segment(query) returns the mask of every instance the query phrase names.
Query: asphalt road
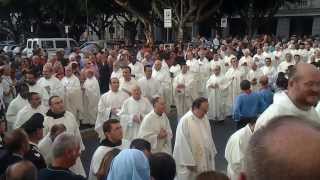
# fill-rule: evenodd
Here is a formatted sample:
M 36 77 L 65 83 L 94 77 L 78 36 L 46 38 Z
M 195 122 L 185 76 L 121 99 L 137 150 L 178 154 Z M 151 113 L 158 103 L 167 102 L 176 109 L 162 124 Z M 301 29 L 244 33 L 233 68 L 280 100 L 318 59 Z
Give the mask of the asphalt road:
M 216 168 L 217 170 L 222 172 L 226 172 L 227 164 L 227 163 L 224 157 L 224 152 L 227 140 L 233 132 L 235 132 L 236 128 L 235 123 L 231 121 L 233 120 L 227 119 L 224 123 L 220 123 L 218 124 L 210 122 L 211 125 L 213 138 L 217 149 L 218 153 L 215 160 L 216 160 Z M 90 166 L 91 158 L 95 150 L 98 146 L 98 140 L 97 136 L 93 130 L 91 129 L 85 129 L 87 130 L 82 130 L 82 134 L 84 143 L 86 148 L 84 152 L 82 153 L 81 158 L 84 166 L 87 173 L 88 174 Z M 172 129 L 175 133 L 177 122 L 174 117 L 176 116 L 168 114 L 173 118 L 170 118 L 171 122 Z

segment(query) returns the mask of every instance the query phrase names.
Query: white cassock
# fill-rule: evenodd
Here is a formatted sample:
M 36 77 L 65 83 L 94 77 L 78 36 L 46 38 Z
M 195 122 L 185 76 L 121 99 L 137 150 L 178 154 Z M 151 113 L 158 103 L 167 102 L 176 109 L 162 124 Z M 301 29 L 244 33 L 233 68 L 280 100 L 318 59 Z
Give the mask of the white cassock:
M 112 114 L 112 109 L 115 108 L 117 112 L 114 113 L 116 113 L 120 112 L 121 108 L 121 107 L 126 99 L 130 96 L 126 93 L 122 91 L 112 92 L 114 91 L 110 90 L 109 91 L 101 96 L 98 105 L 98 112 L 97 119 L 95 125 L 95 131 L 97 132 L 100 139 L 100 140 L 105 139 L 105 135 L 104 135 L 102 127 L 104 122 L 113 117 L 117 115 L 116 114 Z
M 43 156 L 47 165 L 50 165 L 52 161 L 52 152 L 51 154 L 52 144 L 53 142 L 49 135 L 51 133 L 49 133 L 41 139 L 38 144 L 38 148 L 40 152 Z
M 167 109 L 167 111 L 172 103 L 173 105 L 172 90 L 172 79 L 171 79 L 169 71 L 163 68 L 162 68 L 158 71 L 154 69 L 152 73 L 152 77 L 158 80 L 159 81 L 163 91 L 163 95 L 166 103 Z
M 206 116 L 201 119 L 197 118 L 190 110 L 181 119 L 177 127 L 176 135 L 176 139 L 173 153 L 173 157 L 175 160 L 177 167 L 177 180 L 194 180 L 197 175 L 202 172 L 215 170 L 215 156 L 217 152 L 212 137 L 211 128 L 208 120 Z M 194 166 L 195 170 L 192 171 L 186 167 L 189 166 Z
M 12 130 L 15 120 L 16 122 L 16 117 L 19 111 L 25 106 L 29 104 L 27 99 L 23 99 L 19 94 L 16 98 L 11 101 L 9 105 L 6 113 L 6 117 L 8 130 Z
M 172 132 L 169 121 L 165 113 L 164 113 L 160 116 L 153 111 L 150 112 L 150 113 L 145 116 L 141 124 L 140 129 L 138 135 L 139 138 L 142 138 L 148 141 L 151 145 L 151 151 L 152 153 L 163 152 L 170 154 L 172 154 L 172 147 L 171 142 L 172 136 Z M 167 137 L 163 139 L 159 139 L 158 136 L 160 132 L 161 129 L 163 129 L 168 133 Z
M 189 68 L 189 72 L 193 75 L 194 79 L 195 83 L 196 81 L 195 85 L 197 90 L 197 97 L 201 96 L 200 95 L 199 91 L 200 91 L 201 82 L 200 79 L 201 79 L 199 73 L 200 75 L 200 65 L 198 60 L 194 59 L 190 60 L 187 60 L 186 63 Z
M 101 165 L 101 163 L 105 155 L 111 150 L 116 148 L 121 150 L 126 149 L 129 147 L 129 144 L 125 143 L 127 142 L 122 141 L 122 143 L 120 146 L 112 147 L 107 146 L 103 145 L 100 145 L 95 151 L 92 157 L 90 167 L 88 180 L 97 180 L 96 174 L 98 171 Z
M 138 82 L 133 78 L 132 77 L 130 81 L 125 81 L 124 78 L 122 78 L 118 81 L 120 81 L 120 85 L 119 90 L 121 90 L 127 93 L 128 94 L 130 94 L 133 87 L 138 85 Z
M 82 112 L 83 110 L 82 92 L 81 90 L 80 81 L 75 75 L 71 75 L 70 77 L 65 76 L 61 81 L 64 87 L 65 92 L 64 103 L 67 111 L 70 111 L 76 118 L 76 120 L 78 116 L 78 112 Z
M 60 80 L 53 76 L 52 76 L 48 79 L 44 78 L 46 77 L 41 77 L 37 82 L 38 85 L 44 88 L 47 92 L 49 96 L 49 97 L 54 96 L 58 96 L 64 98 L 64 88 Z
M 231 68 L 229 68 L 225 75 L 226 80 L 228 83 L 229 84 L 228 89 L 228 94 L 226 110 L 227 115 L 229 115 L 234 104 L 236 97 L 241 94 L 241 90 L 240 85 L 241 81 L 245 79 L 245 75 L 244 70 L 240 67 L 236 69 L 235 70 L 232 66 Z
M 263 76 L 263 72 L 259 69 L 255 69 L 257 70 L 250 69 L 247 75 L 247 80 L 249 80 L 251 84 L 251 90 L 254 91 L 258 91 L 259 89 L 259 79 Z M 255 84 L 253 84 L 253 81 L 255 81 Z
M 134 75 L 136 80 L 138 80 L 144 76 L 144 67 L 142 63 L 138 61 L 134 64 L 131 63 L 128 65 L 131 69 L 131 74 Z
M 227 94 L 225 90 L 226 90 L 226 80 L 223 74 L 222 76 L 221 74 L 217 76 L 213 74 L 210 77 L 206 84 L 206 86 L 208 94 L 208 99 L 209 105 L 208 118 L 214 120 L 219 120 L 217 121 L 224 120 L 226 117 L 226 111 L 225 113 L 226 108 L 226 104 Z M 218 87 L 217 88 L 213 88 L 209 87 L 212 85 L 213 86 L 218 85 Z
M 213 69 L 217 66 L 221 67 L 220 68 L 221 73 L 224 74 L 225 74 L 226 71 L 224 63 L 221 59 L 217 60 L 214 60 L 210 61 L 210 68 L 212 73 L 213 71 Z
M 244 158 L 249 141 L 253 133 L 249 125 L 246 125 L 246 126 L 240 129 L 230 136 L 229 140 L 227 142 L 225 150 L 225 157 L 228 163 L 227 172 L 228 177 L 232 180 L 238 180 L 240 173 L 244 171 Z
M 173 76 L 174 77 L 175 77 L 179 74 L 181 73 L 181 68 L 179 64 L 175 64 L 177 65 L 172 65 L 169 70 L 171 74 L 172 72 Z
M 208 59 L 206 57 L 201 60 L 202 59 L 198 59 L 200 67 L 200 73 L 199 71 L 200 78 L 199 76 L 200 80 L 198 83 L 199 93 L 199 95 L 203 97 L 207 97 L 206 90 L 206 83 L 209 78 L 210 74 L 210 65 Z
M 133 121 L 135 115 L 139 117 L 142 116 L 142 119 L 139 120 L 141 120 L 153 109 L 148 99 L 142 97 L 138 100 L 136 100 L 132 97 L 131 97 L 126 100 L 122 106 L 120 113 L 119 113 L 121 125 L 123 129 L 124 134 L 123 139 L 124 139 L 130 142 L 137 137 L 140 126 L 140 124 Z
M 63 124 L 66 128 L 66 133 L 69 133 L 79 138 L 80 140 L 80 151 L 84 151 L 85 149 L 85 147 L 83 143 L 79 128 L 79 126 L 75 118 L 71 112 L 65 111 L 65 113 L 63 117 L 59 118 L 56 119 L 50 116 L 45 116 L 45 118 L 43 123 L 44 129 L 43 128 L 44 136 L 45 136 L 50 133 L 51 127 L 57 124 Z M 86 174 L 81 161 L 80 156 L 76 161 L 76 163 L 69 169 L 76 174 L 86 177 Z
M 194 76 L 190 73 L 188 72 L 184 74 L 182 73 L 181 73 L 176 77 L 175 77 L 173 82 L 174 94 L 175 106 L 176 104 L 178 118 L 181 118 L 184 114 L 190 110 L 193 100 L 197 98 L 198 94 L 196 81 L 194 80 Z M 178 84 L 179 85 L 183 85 L 186 87 L 183 89 L 177 89 Z
M 113 71 L 111 74 L 111 78 L 116 78 L 120 80 L 123 76 L 122 75 L 122 70 L 120 68 L 116 71 Z
M 16 117 L 16 121 L 14 122 L 13 129 L 15 129 L 19 128 L 26 122 L 30 119 L 33 114 L 38 113 L 42 114 L 44 117 L 48 110 L 49 109 L 45 106 L 41 105 L 36 108 L 37 109 L 32 108 L 30 104 L 28 104 L 22 108 L 18 113 Z
M 31 86 L 29 85 L 28 84 L 29 88 L 29 92 L 33 92 L 37 93 L 41 96 L 42 100 L 41 102 L 43 103 L 41 104 L 47 107 L 49 107 L 48 101 L 49 103 L 49 97 L 50 97 L 48 93 L 44 88 L 37 84 Z
M 250 56 L 246 56 L 248 57 L 244 56 L 240 58 L 239 63 L 240 66 L 246 63 L 247 65 L 248 66 L 252 66 L 250 65 L 254 62 L 252 57 Z
M 289 66 L 291 65 L 295 65 L 294 61 L 293 60 L 290 62 L 284 61 L 279 64 L 278 69 L 278 73 L 281 72 L 285 73 Z
M 255 131 L 264 126 L 273 118 L 276 117 L 286 115 L 296 116 L 308 119 L 317 123 L 320 123 L 320 117 L 316 111 L 314 107 L 310 107 L 310 109 L 306 111 L 302 110 L 295 106 L 293 102 L 291 101 L 286 92 L 282 91 L 284 92 L 276 93 L 277 94 L 274 98 L 273 104 L 270 105 L 259 117 L 256 123 L 255 127 Z
M 277 75 L 277 71 L 275 67 L 271 65 L 272 66 L 265 66 L 261 67 L 261 68 L 263 75 L 268 77 L 269 83 L 269 84 L 273 84 L 275 82 L 275 78 Z
M 87 78 L 84 83 L 83 85 L 84 91 L 83 98 L 84 112 L 85 117 L 83 121 L 83 123 L 87 124 L 94 125 L 97 118 L 98 108 L 98 104 L 100 97 L 100 90 L 99 83 L 94 75 L 92 78 Z
M 151 77 L 150 79 L 147 79 L 145 76 L 138 81 L 139 86 L 141 90 L 142 96 L 146 97 L 147 99 L 151 100 L 156 97 L 163 96 L 163 93 L 162 88 L 160 82 L 156 79 Z

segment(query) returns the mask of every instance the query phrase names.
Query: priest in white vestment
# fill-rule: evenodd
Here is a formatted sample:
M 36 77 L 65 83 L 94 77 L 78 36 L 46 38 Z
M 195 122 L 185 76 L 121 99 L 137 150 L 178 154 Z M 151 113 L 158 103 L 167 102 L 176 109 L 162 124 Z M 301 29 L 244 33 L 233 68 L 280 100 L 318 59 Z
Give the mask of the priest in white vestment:
M 100 97 L 100 88 L 99 83 L 95 76 L 94 75 L 94 71 L 91 69 L 87 69 L 85 73 L 86 75 L 86 79 L 83 85 L 84 94 L 83 98 L 84 112 L 85 117 L 82 122 L 84 124 L 96 125 L 95 124 L 95 122 L 97 118 L 98 108 L 98 104 Z
M 131 58 L 131 63 L 128 65 L 131 69 L 131 73 L 134 77 L 137 81 L 138 80 L 144 76 L 144 67 L 142 63 L 138 61 L 134 58 Z
M 315 122 L 320 124 L 320 118 L 314 107 L 320 99 L 320 72 L 317 68 L 310 64 L 301 63 L 296 66 L 296 70 L 289 79 L 288 87 L 288 91 L 281 92 L 276 96 L 274 96 L 274 100 L 272 104 L 261 114 L 257 120 L 255 128 L 256 130 L 264 126 L 273 118 L 279 116 L 285 115 L 289 115 L 301 117 Z
M 229 68 L 225 75 L 226 80 L 228 85 L 228 90 L 226 110 L 227 115 L 230 115 L 231 113 L 232 108 L 234 104 L 236 97 L 241 94 L 240 84 L 242 80 L 243 80 L 247 77 L 245 77 L 245 73 L 243 69 L 239 64 L 235 56 L 233 56 L 232 55 L 231 60 L 232 67 Z
M 199 97 L 200 95 L 200 89 L 201 83 L 200 78 L 201 80 L 200 75 L 200 65 L 198 60 L 194 58 L 192 52 L 187 52 L 186 57 L 186 63 L 189 68 L 189 72 L 191 73 L 194 78 L 195 84 L 197 91 L 197 95 L 195 96 Z
M 102 140 L 105 138 L 104 135 L 102 125 L 103 127 L 104 122 L 110 119 L 118 119 L 118 115 L 125 100 L 129 98 L 129 95 L 123 91 L 119 90 L 119 79 L 115 78 L 111 78 L 110 81 L 110 90 L 106 93 L 101 96 L 98 105 L 98 112 L 97 119 L 95 125 L 95 130 L 98 134 L 99 139 Z
M 176 139 L 173 153 L 173 157 L 175 160 L 177 168 L 177 180 L 194 180 L 197 175 L 202 172 L 215 170 L 215 156 L 217 152 L 212 137 L 211 128 L 206 114 L 208 110 L 209 105 L 207 99 L 203 98 L 198 98 L 193 102 L 192 109 L 183 116 L 179 122 L 176 133 Z
M 138 137 L 147 140 L 151 145 L 151 151 L 152 153 L 163 152 L 170 154 L 172 154 L 171 140 L 172 138 L 172 132 L 169 121 L 165 113 L 166 108 L 164 98 L 160 97 L 156 97 L 155 99 L 154 97 L 153 104 L 154 110 L 145 116 L 142 122 L 139 130 Z
M 29 92 L 34 92 L 39 93 L 42 99 L 42 103 L 43 105 L 48 107 L 49 106 L 48 103 L 49 97 L 50 97 L 48 93 L 44 88 L 37 84 L 37 74 L 35 72 L 31 71 L 27 71 L 26 76 L 25 82 L 27 83 L 29 88 Z
M 252 63 L 251 65 L 251 69 L 249 71 L 247 75 L 247 80 L 249 80 L 251 84 L 251 90 L 255 92 L 259 90 L 260 89 L 259 84 L 259 80 L 263 75 L 263 73 L 261 69 L 259 69 L 256 63 Z
M 65 68 L 65 75 L 61 81 L 64 87 L 65 93 L 64 101 L 66 108 L 66 110 L 72 113 L 76 118 L 77 120 L 78 114 L 79 112 L 83 111 L 82 91 L 81 90 L 80 82 L 79 78 L 74 75 L 72 71 L 72 67 L 70 65 L 66 67 Z
M 153 98 L 160 96 L 163 96 L 163 93 L 160 81 L 152 77 L 152 68 L 150 65 L 146 65 L 144 68 L 145 76 L 141 78 L 138 82 L 140 89 L 141 87 L 142 96 L 146 97 L 151 102 Z
M 228 163 L 227 170 L 227 174 L 230 179 L 231 180 L 238 180 L 239 176 L 241 172 L 244 172 L 244 159 L 250 139 L 253 134 L 254 130 L 254 122 L 250 123 L 249 123 L 244 127 L 240 129 L 233 134 L 232 134 L 227 142 L 225 150 L 225 157 Z
M 188 71 L 188 67 L 185 62 L 181 62 L 181 73 L 176 77 L 175 77 L 173 82 L 174 96 L 175 103 L 177 110 L 178 119 L 182 117 L 185 113 L 189 111 L 193 101 L 197 98 L 198 94 L 196 83 L 192 74 Z
M 71 112 L 65 111 L 63 100 L 61 97 L 55 96 L 51 98 L 49 102 L 50 108 L 48 112 L 46 114 L 43 125 L 44 127 L 43 131 L 45 137 L 50 131 L 50 130 L 54 125 L 59 124 L 63 124 L 66 128 L 66 132 L 78 137 L 80 140 L 80 150 L 83 151 L 85 150 L 85 147 L 83 143 L 79 128 L 79 126 L 75 118 Z M 86 177 L 86 174 L 81 161 L 80 156 L 76 161 L 76 163 L 69 169 L 76 174 Z
M 140 126 L 143 119 L 152 109 L 152 106 L 147 98 L 143 97 L 141 97 L 141 91 L 139 87 L 140 86 L 134 86 L 132 89 L 132 96 L 126 100 L 125 100 L 123 105 L 119 114 L 120 118 L 120 121 L 123 129 L 124 135 L 124 139 L 130 142 L 137 137 Z
M 289 66 L 294 65 L 295 65 L 295 62 L 293 61 L 292 54 L 289 52 L 287 52 L 285 56 L 285 61 L 281 62 L 278 67 L 278 73 L 281 72 L 286 73 L 287 70 Z
M 128 144 L 122 139 L 123 137 L 123 131 L 120 123 L 119 120 L 112 119 L 104 122 L 103 127 L 104 135 L 105 137 L 93 154 L 92 157 L 90 167 L 88 180 L 97 180 L 97 174 L 102 164 L 104 158 L 107 154 L 109 152 L 113 150 L 114 149 L 118 149 L 120 152 L 120 150 L 128 148 Z
M 111 74 L 111 78 L 115 77 L 116 78 L 121 79 L 122 77 L 122 69 L 120 67 L 118 62 L 114 62 L 113 65 L 113 70 Z
M 200 50 L 198 53 L 199 57 L 198 62 L 200 67 L 199 68 L 200 81 L 198 81 L 198 88 L 199 96 L 203 97 L 207 97 L 206 90 L 206 83 L 209 78 L 210 74 L 210 65 L 208 59 L 206 57 L 206 51 L 204 50 Z
M 168 112 L 169 110 L 169 106 L 173 104 L 172 83 L 172 79 L 168 70 L 163 68 L 162 63 L 160 60 L 156 60 L 154 64 L 154 69 L 151 76 L 159 81 L 163 91 L 163 96 L 165 99 Z
M 221 75 L 221 70 L 220 66 L 216 65 L 218 66 L 213 67 L 213 73 L 210 77 L 206 84 L 206 86 L 208 94 L 208 99 L 209 105 L 208 118 L 211 120 L 217 121 L 221 121 L 225 120 L 226 116 L 226 111 L 225 113 L 226 108 L 226 104 L 227 94 L 225 91 L 227 87 L 226 86 L 226 81 L 225 77 L 222 73 Z
M 41 115 L 45 116 L 45 114 L 48 110 L 48 108 L 47 107 L 42 105 L 41 102 L 41 98 L 39 94 L 34 92 L 31 92 L 29 95 L 28 100 L 28 104 L 21 109 L 18 113 L 16 117 L 16 121 L 14 122 L 13 129 L 15 129 L 19 128 L 26 122 L 30 119 L 33 114 L 38 113 L 43 114 Z
M 263 75 L 268 77 L 268 79 L 269 85 L 273 85 L 275 83 L 277 72 L 276 68 L 273 66 L 272 62 L 271 57 L 266 57 L 265 60 L 265 65 L 260 68 L 262 71 Z
M 249 49 L 245 49 L 244 51 L 243 49 L 244 56 L 240 58 L 239 63 L 240 66 L 244 65 L 242 64 L 247 64 L 248 66 L 252 66 L 251 65 L 254 61 L 250 54 L 251 53 Z
M 51 63 L 46 63 L 43 68 L 43 72 L 42 72 L 44 77 L 41 77 L 37 82 L 37 84 L 45 89 L 49 95 L 49 97 L 54 96 L 59 96 L 64 97 L 64 88 L 60 80 L 53 76 L 53 68 Z
M 29 94 L 29 88 L 27 84 L 21 84 L 18 88 L 18 92 L 19 92 L 17 97 L 11 101 L 9 105 L 6 113 L 7 127 L 8 131 L 11 131 L 13 127 L 15 120 L 16 122 L 16 117 L 19 111 L 25 106 L 29 104 L 27 99 Z
M 120 81 L 120 90 L 124 91 L 125 92 L 130 96 L 131 94 L 131 90 L 133 87 L 138 85 L 138 83 L 131 75 L 131 68 L 127 66 L 122 68 L 122 75 L 123 77 L 119 79 Z

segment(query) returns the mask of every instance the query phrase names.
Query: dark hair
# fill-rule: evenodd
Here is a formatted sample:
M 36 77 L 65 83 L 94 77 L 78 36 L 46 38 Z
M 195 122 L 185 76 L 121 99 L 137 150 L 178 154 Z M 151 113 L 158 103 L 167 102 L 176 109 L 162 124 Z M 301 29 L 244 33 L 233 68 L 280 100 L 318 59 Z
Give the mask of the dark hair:
M 33 96 L 35 95 L 39 95 L 39 93 L 35 92 L 29 92 L 28 97 L 28 101 L 30 102 L 31 101 Z
M 37 178 L 37 170 L 35 166 L 31 161 L 24 160 L 19 162 L 18 162 L 9 166 L 6 171 L 5 174 L 5 179 L 10 180 L 36 180 Z M 13 169 L 16 168 L 18 169 Z
M 122 69 L 129 69 L 130 74 L 131 72 L 131 68 L 128 66 L 123 66 Z
M 320 127 L 318 123 L 308 120 L 302 117 L 292 116 L 277 116 L 269 121 L 269 123 L 264 126 L 256 131 L 250 139 L 245 156 L 244 163 L 245 167 L 244 170 L 246 174 L 248 180 L 263 180 L 276 179 L 289 180 L 303 179 L 314 180 L 319 179 L 320 174 L 317 168 L 310 169 L 306 171 L 306 169 L 299 171 L 297 166 L 290 164 L 289 157 L 281 157 L 281 155 L 275 155 L 277 152 L 271 149 L 273 147 L 270 139 L 277 138 L 273 135 L 277 129 L 281 130 L 280 127 L 287 128 L 291 124 L 297 124 L 297 127 L 305 127 L 310 128 L 320 133 Z M 287 148 L 286 151 L 290 151 L 292 150 Z M 285 153 L 285 150 L 280 153 Z M 320 163 L 314 163 L 314 165 Z M 284 139 L 283 137 L 278 137 Z M 317 162 L 319 159 L 317 157 Z
M 288 79 L 286 78 L 284 73 L 282 72 L 281 71 L 278 75 L 276 82 L 277 87 L 278 87 L 282 89 L 287 89 L 288 85 Z
M 152 66 L 150 65 L 146 65 L 144 66 L 144 70 L 145 72 L 147 68 L 151 68 L 152 70 Z
M 61 97 L 59 96 L 54 96 L 56 95 L 52 96 L 51 96 L 48 101 L 49 106 L 51 106 L 52 100 L 52 99 Z
M 288 80 L 292 80 L 297 78 L 297 69 L 295 65 L 290 65 L 289 67 L 288 65 L 287 74 L 288 76 Z
M 28 136 L 24 130 L 22 129 L 15 129 L 6 137 L 6 141 L 5 145 L 10 152 L 17 152 L 23 148 L 23 145 L 28 144 Z
M 169 154 L 165 153 L 154 153 L 156 154 L 152 154 L 149 159 L 151 175 L 155 180 L 172 180 L 175 178 L 176 172 L 176 166 L 175 161 Z
M 112 128 L 111 127 L 112 124 L 116 124 L 121 122 L 120 121 L 116 119 L 110 119 L 106 121 L 103 123 L 103 132 L 105 133 L 106 132 L 110 132 Z
M 158 101 L 159 103 L 159 101 L 161 97 L 157 96 L 158 97 L 153 98 L 151 102 L 152 102 L 153 108 Z
M 225 174 L 215 171 L 206 171 L 208 172 L 203 172 L 198 175 L 196 179 L 197 180 L 229 180 L 229 179 Z
M 29 86 L 25 83 L 18 83 L 16 87 L 17 93 L 19 93 L 20 95 L 21 89 L 28 89 L 29 91 Z
M 241 90 L 249 90 L 251 86 L 251 85 L 250 81 L 246 80 L 242 80 L 244 81 L 241 81 L 240 86 Z
M 207 99 L 203 97 L 201 97 L 197 98 L 197 99 L 193 101 L 192 105 L 192 109 L 195 109 L 198 108 L 196 109 L 200 108 L 201 104 L 205 102 L 209 102 L 208 101 Z
M 26 71 L 25 74 L 25 75 L 29 74 L 35 76 L 33 77 L 38 78 L 39 77 L 37 73 L 34 69 L 30 69 Z
M 151 150 L 151 144 L 147 141 L 143 139 L 139 139 L 138 137 L 138 139 L 134 139 L 131 143 L 130 145 L 130 149 L 137 149 L 141 151 L 142 151 L 146 150 L 150 152 Z

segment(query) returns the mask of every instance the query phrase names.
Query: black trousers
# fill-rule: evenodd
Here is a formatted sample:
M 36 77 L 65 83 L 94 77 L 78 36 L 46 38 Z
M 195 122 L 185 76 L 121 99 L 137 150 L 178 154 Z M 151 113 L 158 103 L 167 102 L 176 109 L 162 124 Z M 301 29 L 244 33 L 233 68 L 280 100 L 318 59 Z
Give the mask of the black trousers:
M 254 121 L 258 118 L 256 117 L 242 117 L 244 118 L 240 118 L 239 122 L 238 120 L 236 126 L 237 126 L 237 130 L 238 130 L 244 127 L 249 123 L 252 121 Z

